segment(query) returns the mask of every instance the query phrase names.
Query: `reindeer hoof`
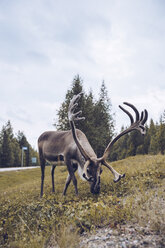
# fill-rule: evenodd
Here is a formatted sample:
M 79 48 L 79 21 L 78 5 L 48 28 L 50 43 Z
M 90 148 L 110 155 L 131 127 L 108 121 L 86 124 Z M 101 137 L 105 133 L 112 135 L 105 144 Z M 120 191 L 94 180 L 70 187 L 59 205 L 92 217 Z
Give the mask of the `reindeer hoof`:
M 119 181 L 120 181 L 120 179 L 125 177 L 125 174 L 121 175 L 119 175 L 118 179 L 114 180 L 116 179 L 113 180 L 115 184 L 116 183 Z
M 121 175 L 119 175 L 118 179 L 114 179 L 114 181 L 113 179 L 114 183 L 116 183 L 121 179 Z

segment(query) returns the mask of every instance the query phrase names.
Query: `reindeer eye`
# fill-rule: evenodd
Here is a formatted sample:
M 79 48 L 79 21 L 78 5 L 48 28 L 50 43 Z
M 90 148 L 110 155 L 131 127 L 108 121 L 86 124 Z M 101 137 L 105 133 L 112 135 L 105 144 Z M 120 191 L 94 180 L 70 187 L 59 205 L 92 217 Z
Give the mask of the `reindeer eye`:
M 91 168 L 88 167 L 87 169 L 87 173 L 90 175 L 92 175 L 92 171 Z

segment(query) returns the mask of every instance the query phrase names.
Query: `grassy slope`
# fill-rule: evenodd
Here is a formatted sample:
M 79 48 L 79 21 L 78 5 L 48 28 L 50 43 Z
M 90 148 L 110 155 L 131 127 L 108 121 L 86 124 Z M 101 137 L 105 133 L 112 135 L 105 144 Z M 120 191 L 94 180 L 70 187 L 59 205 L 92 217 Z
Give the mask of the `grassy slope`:
M 126 178 L 118 183 L 114 184 L 110 172 L 105 168 L 102 175 L 101 192 L 100 196 L 94 196 L 89 193 L 89 187 L 88 182 L 78 181 L 79 197 L 74 196 L 74 188 L 72 184 L 69 188 L 66 197 L 62 197 L 62 192 L 67 174 L 66 167 L 57 167 L 55 173 L 55 180 L 56 194 L 51 194 L 51 188 L 50 167 L 46 168 L 44 195 L 42 199 L 39 198 L 40 188 L 40 169 L 33 169 L 29 171 L 5 172 L 0 173 L 0 247 L 41 247 L 45 244 L 58 242 L 61 247 L 76 247 L 78 240 L 77 232 L 81 232 L 85 230 L 89 230 L 106 225 L 113 227 L 117 225 L 133 219 L 135 221 L 145 225 L 145 222 L 150 218 L 151 228 L 156 231 L 164 232 L 165 215 L 164 211 L 155 211 L 155 209 L 162 208 L 160 201 L 164 199 L 165 173 L 165 156 L 158 155 L 156 156 L 140 156 L 132 157 L 116 162 L 112 164 L 114 168 L 122 173 L 126 171 Z

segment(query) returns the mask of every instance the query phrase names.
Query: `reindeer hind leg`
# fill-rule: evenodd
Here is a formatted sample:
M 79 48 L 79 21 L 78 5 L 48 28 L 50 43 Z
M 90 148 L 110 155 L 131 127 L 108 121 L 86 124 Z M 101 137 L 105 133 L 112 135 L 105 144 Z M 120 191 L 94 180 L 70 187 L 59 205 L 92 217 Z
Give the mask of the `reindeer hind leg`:
M 40 159 L 41 167 L 41 190 L 40 197 L 44 196 L 43 195 L 43 188 L 44 184 L 45 170 L 45 160 L 44 159 Z
M 52 192 L 54 193 L 55 192 L 54 181 L 54 173 L 56 166 L 57 165 L 52 165 L 51 173 L 52 181 Z

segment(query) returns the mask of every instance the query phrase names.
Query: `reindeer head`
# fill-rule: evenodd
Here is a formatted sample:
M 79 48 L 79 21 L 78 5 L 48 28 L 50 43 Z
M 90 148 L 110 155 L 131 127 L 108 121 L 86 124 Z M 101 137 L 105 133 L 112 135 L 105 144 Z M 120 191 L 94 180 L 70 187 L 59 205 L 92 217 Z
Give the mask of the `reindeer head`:
M 144 125 L 147 120 L 148 116 L 148 114 L 147 110 L 142 111 L 141 116 L 140 116 L 138 111 L 135 107 L 135 106 L 129 103 L 124 102 L 124 104 L 130 107 L 134 110 L 136 116 L 136 120 L 134 122 L 134 119 L 130 112 L 129 112 L 125 109 L 123 107 L 119 106 L 129 117 L 131 122 L 131 126 L 122 132 L 111 141 L 106 148 L 102 157 L 98 159 L 95 153 L 91 147 L 87 139 L 83 142 L 77 137 L 77 133 L 75 127 L 74 121 L 77 120 L 81 120 L 86 118 L 82 117 L 79 116 L 83 112 L 81 111 L 75 113 L 75 110 L 78 104 L 79 103 L 77 103 L 80 98 L 82 94 L 82 93 L 79 94 L 74 96 L 71 101 L 69 107 L 68 112 L 68 116 L 72 131 L 73 137 L 75 141 L 76 144 L 85 160 L 83 172 L 83 176 L 90 184 L 90 189 L 91 193 L 96 194 L 100 193 L 100 178 L 102 171 L 102 165 L 106 166 L 112 173 L 114 176 L 114 182 L 118 182 L 119 180 L 125 176 L 125 174 L 120 174 L 111 167 L 106 161 L 110 152 L 110 150 L 114 143 L 122 136 L 134 130 L 138 130 L 143 136 L 146 133 Z
M 91 158 L 89 161 L 88 159 L 84 165 L 84 168 L 83 177 L 88 181 L 90 185 L 90 189 L 91 193 L 96 194 L 98 194 L 100 191 L 100 178 L 102 171 L 101 165 L 100 161 L 99 161 L 95 158 Z

